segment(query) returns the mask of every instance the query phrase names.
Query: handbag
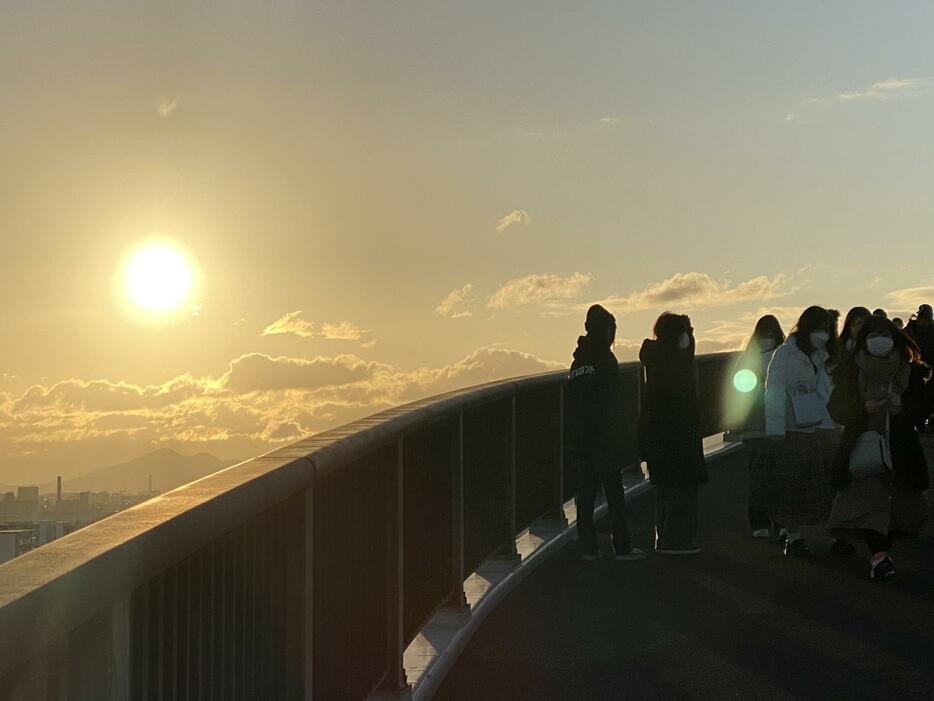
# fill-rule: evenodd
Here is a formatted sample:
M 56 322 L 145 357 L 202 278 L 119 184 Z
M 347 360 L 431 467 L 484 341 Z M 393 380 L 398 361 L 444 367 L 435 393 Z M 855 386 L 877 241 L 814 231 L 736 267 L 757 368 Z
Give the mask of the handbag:
M 890 416 L 886 411 L 885 431 L 881 434 L 874 430 L 865 431 L 858 436 L 849 457 L 849 469 L 855 479 L 883 474 L 891 470 L 893 466 L 889 439 L 890 425 Z
M 796 426 L 800 428 L 814 427 L 822 423 L 826 413 L 826 404 L 815 391 L 809 391 L 802 381 L 796 387 L 794 392 L 791 396 L 792 408 Z M 803 386 L 804 390 L 800 391 Z

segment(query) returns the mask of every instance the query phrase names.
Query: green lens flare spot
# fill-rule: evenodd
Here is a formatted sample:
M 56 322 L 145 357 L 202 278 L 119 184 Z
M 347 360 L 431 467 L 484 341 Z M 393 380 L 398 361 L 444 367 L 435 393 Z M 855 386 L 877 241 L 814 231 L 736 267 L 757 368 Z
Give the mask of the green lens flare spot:
M 735 388 L 740 392 L 747 393 L 752 391 L 756 388 L 758 381 L 756 374 L 752 371 L 748 369 L 744 369 L 739 371 L 734 375 L 733 382 Z

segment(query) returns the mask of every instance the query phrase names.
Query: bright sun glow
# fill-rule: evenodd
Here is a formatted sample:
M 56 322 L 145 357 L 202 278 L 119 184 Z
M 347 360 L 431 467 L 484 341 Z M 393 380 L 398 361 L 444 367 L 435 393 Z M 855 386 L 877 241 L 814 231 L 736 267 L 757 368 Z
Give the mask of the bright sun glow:
M 754 372 L 748 369 L 742 369 L 737 372 L 734 377 L 733 380 L 734 387 L 739 391 L 745 393 L 753 391 L 759 382 Z
M 191 292 L 193 283 L 193 273 L 191 265 L 178 250 L 163 244 L 155 244 L 140 249 L 129 258 L 124 277 L 126 290 L 133 303 L 142 310 L 153 313 L 162 313 L 174 311 L 185 302 Z

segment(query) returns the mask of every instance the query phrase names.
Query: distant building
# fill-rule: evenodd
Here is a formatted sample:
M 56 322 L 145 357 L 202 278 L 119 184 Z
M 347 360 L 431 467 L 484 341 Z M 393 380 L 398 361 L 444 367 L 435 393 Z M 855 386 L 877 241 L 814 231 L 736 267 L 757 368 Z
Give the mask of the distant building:
M 38 525 L 38 545 L 44 545 L 57 539 L 63 537 L 66 533 L 66 524 L 61 522 L 45 521 L 41 521 Z
M 35 532 L 31 529 L 9 529 L 7 530 L 0 530 L 0 563 L 3 563 L 27 552 L 33 548 L 33 538 Z

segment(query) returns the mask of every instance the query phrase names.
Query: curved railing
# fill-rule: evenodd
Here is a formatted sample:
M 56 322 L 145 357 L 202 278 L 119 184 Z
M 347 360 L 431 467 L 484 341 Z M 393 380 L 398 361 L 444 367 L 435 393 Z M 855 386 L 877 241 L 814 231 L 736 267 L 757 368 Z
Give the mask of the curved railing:
M 515 554 L 515 536 L 538 519 L 563 520 L 563 505 L 576 491 L 563 457 L 563 395 L 566 372 L 554 372 L 461 390 L 388 410 L 231 467 L 113 516 L 0 566 L 0 699 L 361 699 L 375 691 L 404 691 L 403 651 L 429 617 L 443 607 L 465 607 L 463 580 L 492 554 Z M 724 383 L 734 356 L 721 354 L 698 357 L 697 373 L 705 435 L 722 431 Z M 620 429 L 632 458 L 641 389 L 640 365 L 621 364 L 626 410 Z

